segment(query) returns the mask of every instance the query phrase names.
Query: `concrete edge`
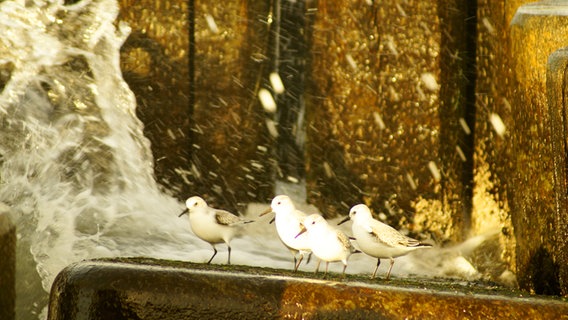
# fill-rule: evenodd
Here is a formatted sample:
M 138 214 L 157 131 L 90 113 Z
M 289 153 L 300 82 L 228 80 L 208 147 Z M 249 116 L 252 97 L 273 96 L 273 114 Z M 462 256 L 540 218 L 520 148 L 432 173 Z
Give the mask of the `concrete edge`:
M 428 289 L 426 282 L 424 288 L 402 288 L 394 286 L 350 281 L 341 282 L 276 275 L 256 274 L 259 268 L 249 267 L 250 272 L 201 269 L 199 265 L 187 264 L 187 268 L 172 266 L 169 261 L 157 261 L 152 264 L 104 261 L 86 261 L 70 265 L 58 275 L 52 287 L 49 308 L 49 319 L 210 319 L 231 318 L 247 319 L 288 318 L 327 319 L 340 317 L 353 319 L 378 318 L 456 319 L 460 318 L 481 319 L 526 319 L 559 319 L 568 316 L 568 302 L 538 297 L 513 297 L 502 295 L 476 294 Z

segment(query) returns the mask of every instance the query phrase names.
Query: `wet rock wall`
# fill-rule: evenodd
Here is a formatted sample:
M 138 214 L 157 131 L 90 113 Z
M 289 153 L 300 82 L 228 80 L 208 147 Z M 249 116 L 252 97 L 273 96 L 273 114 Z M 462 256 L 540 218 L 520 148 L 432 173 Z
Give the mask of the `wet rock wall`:
M 319 2 L 311 36 L 311 53 L 310 86 L 307 91 L 306 122 L 307 134 L 306 159 L 308 199 L 329 216 L 346 214 L 352 205 L 363 202 L 386 215 L 388 222 L 397 224 L 400 219 L 407 219 L 412 211 L 411 202 L 420 196 L 429 199 L 440 198 L 439 120 L 440 30 L 437 7 L 434 1 L 409 2 L 376 2 L 365 4 L 355 1 L 351 1 L 339 6 L 328 2 Z M 437 175 L 433 175 L 429 167 L 435 167 Z
M 235 1 L 226 3 L 212 3 L 208 1 L 121 1 L 121 18 L 134 28 L 122 51 L 122 64 L 125 78 L 138 98 L 138 114 L 146 126 L 145 133 L 152 143 L 157 178 L 166 190 L 182 200 L 198 193 L 211 203 L 237 212 L 245 204 L 252 201 L 264 201 L 272 196 L 273 183 L 271 153 L 273 140 L 266 130 L 266 116 L 256 97 L 256 93 L 267 77 L 269 60 L 269 4 L 264 2 Z
M 548 62 L 551 54 L 561 48 L 568 46 L 568 9 L 563 2 L 549 1 L 524 5 L 518 9 L 511 23 L 512 50 L 513 62 L 512 66 L 515 85 L 508 88 L 514 106 L 511 138 L 513 145 L 513 163 L 510 204 L 512 221 L 517 241 L 517 270 L 520 286 L 532 291 L 549 294 L 568 294 L 566 279 L 560 277 L 560 273 L 566 274 L 566 261 L 564 252 L 567 220 L 566 202 L 559 201 L 555 194 L 563 190 L 555 186 L 554 172 L 554 156 L 565 156 L 566 153 L 553 153 L 551 115 L 557 108 L 564 110 L 563 104 L 554 108 L 555 97 L 547 94 L 547 86 L 554 87 L 555 77 L 551 75 L 547 83 L 547 69 L 552 73 L 551 66 Z M 556 136 L 556 143 L 566 141 L 564 137 Z M 567 177 L 557 176 L 557 184 Z M 564 78 L 561 72 L 557 77 Z
M 549 95 L 553 82 L 558 86 L 562 77 L 558 71 L 547 80 L 547 73 L 552 72 L 547 64 L 550 54 L 567 45 L 564 8 L 566 4 L 556 1 L 544 1 L 529 4 L 525 1 L 510 2 L 480 1 L 478 7 L 477 81 L 475 159 L 475 186 L 473 228 L 476 232 L 483 232 L 489 226 L 500 228 L 500 241 L 502 261 L 517 273 L 519 285 L 523 288 L 537 293 L 566 294 L 566 285 L 560 285 L 560 274 L 566 261 L 562 249 L 566 241 L 560 240 L 565 229 L 565 203 L 562 199 L 562 172 L 554 178 L 554 158 L 564 158 L 558 146 L 554 151 L 552 146 L 565 143 L 558 128 L 554 129 L 554 115 L 561 111 L 559 96 Z
M 505 264 L 496 269 L 503 271 L 505 265 L 509 270 L 516 271 L 516 238 L 511 219 L 510 203 L 512 163 L 514 157 L 512 151 L 513 145 L 510 138 L 513 113 L 511 98 L 506 87 L 513 87 L 514 80 L 511 65 L 514 58 L 511 52 L 510 24 L 518 7 L 529 1 L 504 2 L 487 0 L 488 1 L 478 1 L 477 26 L 476 65 L 475 129 L 474 156 L 475 160 L 474 173 L 474 188 L 472 218 L 472 233 L 476 234 L 497 230 L 499 234 L 500 259 Z M 494 276 L 499 276 L 497 271 Z
M 157 178 L 167 190 L 183 200 L 189 194 L 201 194 L 212 203 L 232 210 L 249 201 L 267 201 L 272 197 L 274 180 L 306 181 L 307 199 L 328 216 L 344 215 L 354 203 L 363 202 L 371 206 L 378 217 L 400 229 L 434 239 L 437 243 L 455 242 L 479 233 L 496 232 L 500 237 L 491 254 L 495 257 L 476 266 L 487 271 L 493 280 L 512 270 L 518 274 L 520 287 L 540 293 L 566 294 L 565 219 L 566 198 L 561 192 L 564 179 L 561 130 L 550 129 L 551 121 L 562 128 L 554 93 L 547 96 L 546 62 L 551 53 L 567 45 L 564 15 L 557 13 L 563 2 L 542 0 L 535 6 L 557 8 L 545 14 L 517 13 L 527 1 L 457 1 L 351 2 L 307 1 L 297 9 L 306 13 L 288 41 L 299 42 L 308 53 L 287 65 L 279 59 L 282 47 L 275 38 L 283 12 L 276 10 L 275 2 L 251 2 L 209 3 L 198 1 L 132 2 L 122 1 L 122 18 L 134 27 L 123 49 L 123 71 L 139 102 L 138 114 L 143 121 L 154 152 Z M 298 126 L 283 124 L 287 114 L 266 112 L 257 100 L 258 89 L 269 89 L 279 107 L 286 101 L 299 101 L 290 114 Z M 306 161 L 291 175 L 279 162 L 289 154 L 278 147 L 290 142 L 281 138 L 304 130 L 306 142 L 293 145 L 293 159 Z M 285 64 L 289 70 L 303 70 L 304 77 L 279 69 L 287 87 L 297 82 L 299 90 L 285 98 L 274 93 L 268 80 L 269 74 Z M 545 274 L 539 271 L 542 265 L 550 265 Z
M 562 240 L 568 236 L 568 224 L 566 223 L 568 214 L 568 190 L 567 186 L 568 178 L 566 153 L 567 147 L 566 143 L 568 135 L 566 129 L 568 125 L 565 118 L 567 105 L 568 71 L 568 51 L 566 47 L 556 51 L 550 55 L 548 62 L 547 79 L 547 95 L 549 103 L 549 109 L 551 121 L 551 134 L 554 168 L 554 176 L 555 202 L 553 228 L 555 234 L 554 245 L 551 246 L 554 251 L 554 259 L 558 268 L 557 280 L 560 286 L 562 294 L 566 296 L 568 277 L 568 270 L 565 263 L 568 259 L 568 243 Z

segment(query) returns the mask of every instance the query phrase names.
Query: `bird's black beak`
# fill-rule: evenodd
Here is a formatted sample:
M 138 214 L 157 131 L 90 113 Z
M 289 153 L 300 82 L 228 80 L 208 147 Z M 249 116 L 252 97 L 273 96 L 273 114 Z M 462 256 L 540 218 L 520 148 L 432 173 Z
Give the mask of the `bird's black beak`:
M 185 214 L 189 214 L 189 209 L 187 208 L 177 216 L 179 217 L 183 216 Z
M 259 214 L 259 217 L 263 216 L 274 211 L 272 209 L 270 206 L 268 209 L 263 212 Z
M 338 225 L 340 225 L 348 221 L 349 219 L 350 221 L 350 216 L 348 216 L 346 217 L 337 224 Z
M 273 211 L 271 207 L 268 208 L 268 209 L 263 212 L 259 214 L 259 217 L 263 216 L 269 213 L 272 213 Z M 274 217 L 270 220 L 269 224 L 271 224 L 275 221 L 275 217 Z

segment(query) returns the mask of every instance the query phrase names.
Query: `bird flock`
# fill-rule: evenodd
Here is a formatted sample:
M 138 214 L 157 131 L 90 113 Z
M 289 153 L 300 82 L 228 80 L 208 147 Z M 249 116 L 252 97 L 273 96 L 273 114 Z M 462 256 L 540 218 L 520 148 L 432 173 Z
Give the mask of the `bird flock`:
M 348 216 L 338 223 L 338 225 L 351 220 L 352 224 L 352 236 L 347 235 L 330 224 L 319 214 L 308 215 L 296 208 L 292 200 L 287 195 L 279 195 L 274 197 L 268 210 L 259 214 L 260 217 L 273 212 L 275 217 L 269 223 L 274 222 L 280 240 L 293 256 L 293 269 L 295 273 L 304 259 L 309 263 L 312 253 L 318 260 L 315 272 L 319 272 L 320 262 L 325 261 L 325 268 L 324 279 L 327 275 L 329 262 L 340 262 L 344 265 L 342 274 L 344 278 L 349 258 L 354 253 L 363 253 L 377 259 L 377 263 L 370 279 L 375 278 L 381 259 L 390 259 L 390 266 L 385 278 L 389 279 L 395 258 L 405 255 L 414 250 L 431 247 L 431 245 L 406 236 L 390 226 L 374 219 L 369 208 L 363 204 L 356 205 L 351 208 Z M 211 263 L 217 252 L 216 245 L 224 243 L 228 246 L 227 264 L 230 264 L 231 250 L 230 242 L 239 232 L 241 227 L 255 221 L 243 219 L 227 211 L 210 207 L 200 196 L 193 196 L 185 201 L 186 208 L 178 217 L 188 214 L 191 228 L 196 236 L 210 244 L 214 251 L 207 263 Z

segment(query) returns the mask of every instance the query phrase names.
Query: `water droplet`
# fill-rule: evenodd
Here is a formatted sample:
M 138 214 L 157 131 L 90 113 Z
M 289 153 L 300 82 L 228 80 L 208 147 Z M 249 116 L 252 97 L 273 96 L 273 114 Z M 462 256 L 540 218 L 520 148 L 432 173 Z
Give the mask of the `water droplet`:
M 430 161 L 428 164 L 428 168 L 430 171 L 435 181 L 438 182 L 441 180 L 441 174 L 435 162 L 434 161 Z
M 274 72 L 270 74 L 269 78 L 271 85 L 273 89 L 276 94 L 282 94 L 285 90 L 283 83 L 281 79 L 281 78 L 277 72 Z
M 494 129 L 498 135 L 499 135 L 502 139 L 506 131 L 506 127 L 502 120 L 500 116 L 494 113 L 491 113 L 490 116 L 490 121 Z
M 386 125 L 385 125 L 381 116 L 379 113 L 380 112 L 375 111 L 374 113 L 373 111 L 373 115 L 375 123 L 377 124 L 380 130 L 382 130 L 386 129 Z
M 467 159 L 463 151 L 459 145 L 456 145 L 456 151 L 460 157 L 460 159 L 464 162 L 466 162 Z
M 470 135 L 471 134 L 471 130 L 469 126 L 464 118 L 459 118 L 459 123 L 461 126 L 463 130 L 466 135 Z
M 205 18 L 207 25 L 209 29 L 213 34 L 217 34 L 219 33 L 219 29 L 213 17 L 209 14 L 205 14 Z
M 269 119 L 266 120 L 266 125 L 269 133 L 273 138 L 277 138 L 279 136 L 276 124 L 273 120 Z
M 332 178 L 334 177 L 334 173 L 331 167 L 327 161 L 323 163 L 323 165 L 326 177 L 328 178 Z
M 485 18 L 482 18 L 482 23 L 484 27 L 485 27 L 489 34 L 493 34 L 495 33 L 495 29 L 490 21 L 487 17 L 483 17 Z
M 349 65 L 353 70 L 354 71 L 358 71 L 358 67 L 356 62 L 352 55 L 348 53 L 345 56 Z
M 412 189 L 415 190 L 417 189 L 417 186 L 414 180 L 414 179 L 410 173 L 406 173 L 406 178 Z
M 426 73 L 422 73 L 421 78 L 420 78 L 422 82 L 428 90 L 433 91 L 435 91 L 439 89 L 439 85 L 437 82 L 435 75 L 429 72 L 424 72 Z
M 273 98 L 271 93 L 266 89 L 263 88 L 259 90 L 258 95 L 261 104 L 266 112 L 273 113 L 275 112 L 277 107 L 274 98 Z

